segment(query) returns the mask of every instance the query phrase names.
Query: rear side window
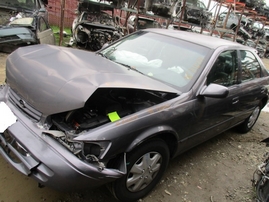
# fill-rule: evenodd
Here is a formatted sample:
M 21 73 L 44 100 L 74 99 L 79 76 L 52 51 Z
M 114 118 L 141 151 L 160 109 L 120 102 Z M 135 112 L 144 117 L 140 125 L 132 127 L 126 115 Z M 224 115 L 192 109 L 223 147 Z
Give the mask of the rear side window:
M 256 78 L 260 78 L 261 76 L 261 67 L 255 55 L 249 51 L 242 50 L 240 51 L 241 59 L 242 73 L 241 78 L 242 82 L 244 82 L 255 79 Z

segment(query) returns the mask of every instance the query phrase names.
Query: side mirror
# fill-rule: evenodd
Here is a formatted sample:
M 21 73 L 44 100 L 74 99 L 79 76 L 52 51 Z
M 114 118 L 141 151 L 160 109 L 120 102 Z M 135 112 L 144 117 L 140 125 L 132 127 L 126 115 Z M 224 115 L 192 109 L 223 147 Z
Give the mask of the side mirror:
M 204 87 L 201 91 L 199 95 L 202 96 L 214 98 L 223 98 L 227 97 L 227 96 L 229 92 L 228 88 L 224 86 L 216 84 L 211 84 L 208 86 Z

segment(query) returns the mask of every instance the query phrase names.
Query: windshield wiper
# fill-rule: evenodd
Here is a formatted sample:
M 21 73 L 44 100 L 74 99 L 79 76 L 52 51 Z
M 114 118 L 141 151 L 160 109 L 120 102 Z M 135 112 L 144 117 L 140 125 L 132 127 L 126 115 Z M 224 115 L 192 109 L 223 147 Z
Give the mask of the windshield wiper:
M 130 69 L 139 73 L 143 75 L 146 75 L 144 73 L 136 69 L 136 68 L 126 64 L 115 61 L 113 61 L 128 68 L 129 69 Z
M 102 51 L 95 53 L 100 55 L 101 55 L 101 56 L 111 60 L 111 58 L 109 57 L 115 50 L 116 52 L 116 48 L 114 47 L 111 48 L 111 49 L 104 53 L 104 51 L 100 52 Z
M 108 59 L 108 57 L 104 54 L 100 52 L 96 52 L 96 54 Z

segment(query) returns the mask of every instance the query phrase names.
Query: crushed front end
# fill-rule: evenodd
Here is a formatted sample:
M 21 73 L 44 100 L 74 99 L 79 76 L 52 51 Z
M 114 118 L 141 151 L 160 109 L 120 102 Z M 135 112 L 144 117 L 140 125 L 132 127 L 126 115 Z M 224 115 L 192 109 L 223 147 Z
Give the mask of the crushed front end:
M 42 122 L 46 119 L 42 114 L 20 98 L 18 94 L 13 91 L 6 85 L 1 87 L 0 94 L 0 110 L 9 109 L 9 117 L 15 117 L 16 122 L 11 124 L 1 123 L 1 127 L 9 127 L 0 132 L 0 153 L 8 162 L 20 172 L 37 180 L 40 184 L 58 189 L 65 190 L 76 189 L 88 187 L 89 188 L 96 187 L 114 180 L 124 175 L 124 170 L 120 171 L 112 168 L 106 168 L 106 162 L 101 162 L 93 155 L 88 155 L 87 159 L 82 159 L 80 155 L 75 155 L 82 150 L 82 144 L 71 140 L 72 133 L 70 136 L 70 141 L 65 142 L 70 144 L 64 147 L 56 138 L 62 138 L 62 134 L 58 131 L 47 130 L 49 126 Z M 7 114 L 1 113 L 0 121 L 8 122 Z M 97 149 L 93 145 L 87 149 Z M 98 145 L 103 146 L 102 144 L 95 143 Z
M 126 160 L 125 155 L 130 144 L 136 139 L 138 125 L 143 130 L 143 122 L 137 114 L 141 112 L 141 116 L 150 119 L 149 114 L 154 114 L 149 109 L 177 96 L 170 87 L 143 75 L 130 71 L 124 67 L 96 54 L 85 51 L 63 47 L 44 45 L 21 47 L 8 56 L 6 68 L 6 84 L 0 87 L 0 111 L 6 110 L 12 121 L 7 122 L 6 113 L 0 113 L 0 154 L 20 172 L 37 180 L 40 184 L 59 189 L 89 188 L 101 186 L 122 177 L 126 174 Z M 74 65 L 74 61 L 79 61 L 80 66 Z M 145 83 L 147 83 L 147 89 L 141 88 Z M 60 61 L 59 58 L 66 58 Z

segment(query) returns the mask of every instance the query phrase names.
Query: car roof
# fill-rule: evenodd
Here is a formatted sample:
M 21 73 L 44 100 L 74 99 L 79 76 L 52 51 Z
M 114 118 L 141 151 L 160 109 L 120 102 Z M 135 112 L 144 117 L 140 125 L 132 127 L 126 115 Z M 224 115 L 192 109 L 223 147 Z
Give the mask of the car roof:
M 235 42 L 219 38 L 202 34 L 197 33 L 193 32 L 179 31 L 181 30 L 163 29 L 153 28 L 151 29 L 147 29 L 143 31 L 147 31 L 152 32 L 164 35 L 169 36 L 187 41 L 200 45 L 207 47 L 211 49 L 216 49 L 220 47 L 227 46 L 237 48 L 251 49 L 250 48 Z

